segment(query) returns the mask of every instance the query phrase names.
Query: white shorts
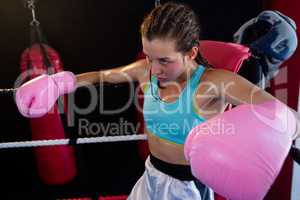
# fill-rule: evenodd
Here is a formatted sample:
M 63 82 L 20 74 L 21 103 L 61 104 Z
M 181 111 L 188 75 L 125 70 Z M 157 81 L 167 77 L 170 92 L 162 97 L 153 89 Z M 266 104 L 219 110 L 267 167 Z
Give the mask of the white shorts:
M 206 194 L 200 194 L 200 192 L 196 186 L 194 181 L 183 181 L 172 177 L 156 169 L 151 163 L 149 156 L 145 163 L 145 171 L 141 178 L 137 182 L 133 188 L 127 200 L 188 200 L 214 200 L 214 195 L 211 189 L 206 190 Z

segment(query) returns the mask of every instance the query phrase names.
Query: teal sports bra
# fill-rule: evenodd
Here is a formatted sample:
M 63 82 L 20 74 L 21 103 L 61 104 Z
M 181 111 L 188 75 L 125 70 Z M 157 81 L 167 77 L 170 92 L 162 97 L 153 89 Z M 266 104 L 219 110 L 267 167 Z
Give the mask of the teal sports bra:
M 177 99 L 173 102 L 165 102 L 159 98 L 158 89 L 158 82 L 156 76 L 152 76 L 152 82 L 149 82 L 144 94 L 144 103 L 143 112 L 145 124 L 148 131 L 158 137 L 177 144 L 184 144 L 186 138 L 192 128 L 205 121 L 206 119 L 202 117 L 198 114 L 195 106 L 194 105 L 194 96 L 201 77 L 205 69 L 201 64 L 193 73 L 191 77 L 187 82 L 185 88 L 181 92 Z

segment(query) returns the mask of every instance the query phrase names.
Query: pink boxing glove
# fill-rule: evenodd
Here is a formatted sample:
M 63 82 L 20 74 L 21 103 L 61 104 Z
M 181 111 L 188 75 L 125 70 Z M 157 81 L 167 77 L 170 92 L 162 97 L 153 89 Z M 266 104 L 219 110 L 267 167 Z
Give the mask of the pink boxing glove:
M 188 136 L 184 146 L 185 157 L 190 163 L 193 175 L 205 184 L 213 189 L 217 193 L 229 199 L 236 200 L 262 200 L 267 193 L 280 171 L 291 146 L 294 134 L 296 130 L 296 119 L 292 112 L 283 104 L 278 101 L 269 101 L 258 105 L 241 105 L 229 111 L 223 113 L 193 128 Z
M 17 89 L 16 94 L 16 102 L 18 109 L 23 116 L 31 118 L 35 118 L 40 117 L 44 115 L 52 108 L 59 96 L 64 94 L 69 93 L 74 91 L 76 87 L 76 77 L 72 72 L 64 71 L 52 75 L 48 75 L 44 74 L 37 77 L 25 83 Z

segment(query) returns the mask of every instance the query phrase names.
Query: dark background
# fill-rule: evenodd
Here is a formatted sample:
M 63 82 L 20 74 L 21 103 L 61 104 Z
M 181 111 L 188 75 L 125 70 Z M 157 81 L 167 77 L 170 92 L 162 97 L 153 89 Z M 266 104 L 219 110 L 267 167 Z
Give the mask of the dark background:
M 37 17 L 43 29 L 43 33 L 50 45 L 60 53 L 64 64 L 64 69 L 72 71 L 76 74 L 84 72 L 111 68 L 133 62 L 137 54 L 141 49 L 141 44 L 139 36 L 139 27 L 146 13 L 154 7 L 154 1 L 144 0 L 114 0 L 110 1 L 88 0 L 39 0 L 36 5 Z M 75 147 L 77 161 L 78 175 L 71 183 L 61 186 L 45 186 L 38 177 L 34 155 L 31 149 L 18 149 L 0 150 L 0 199 L 17 199 L 21 197 L 35 199 L 54 199 L 58 197 L 66 197 L 128 194 L 138 178 L 143 172 L 143 162 L 138 156 L 137 142 L 118 142 L 97 144 L 79 145 Z M 0 2 L 0 88 L 11 88 L 20 73 L 19 61 L 21 53 L 29 44 L 29 23 L 31 19 L 29 10 L 24 7 L 22 0 L 9 0 Z M 202 25 L 202 39 L 206 39 L 226 41 L 232 41 L 232 35 L 242 24 L 259 13 L 263 7 L 260 0 L 242 1 L 219 1 L 215 0 L 201 1 L 189 1 L 180 1 L 191 5 L 198 14 Z M 1 110 L 0 123 L 1 129 L 0 142 L 30 140 L 30 131 L 27 119 L 23 118 L 17 111 L 12 95 L 0 93 Z M 79 118 L 86 118 L 93 122 L 118 122 L 120 117 L 133 123 L 138 122 L 133 104 L 129 109 L 118 115 L 102 115 L 98 109 L 86 116 L 76 115 L 75 131 Z M 104 98 L 106 107 L 113 108 L 127 101 L 129 88 L 125 83 L 117 86 L 106 85 Z M 76 104 L 79 106 L 89 102 L 89 94 L 83 89 L 79 89 L 76 93 Z

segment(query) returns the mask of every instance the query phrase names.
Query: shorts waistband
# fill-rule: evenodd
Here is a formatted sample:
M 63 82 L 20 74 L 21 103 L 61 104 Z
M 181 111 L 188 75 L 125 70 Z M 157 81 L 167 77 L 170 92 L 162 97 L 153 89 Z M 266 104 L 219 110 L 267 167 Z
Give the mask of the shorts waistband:
M 150 155 L 150 161 L 153 166 L 158 170 L 174 178 L 184 181 L 194 181 L 195 179 L 191 172 L 191 169 L 189 165 L 184 165 L 174 164 L 168 163 L 157 158 L 151 154 Z

